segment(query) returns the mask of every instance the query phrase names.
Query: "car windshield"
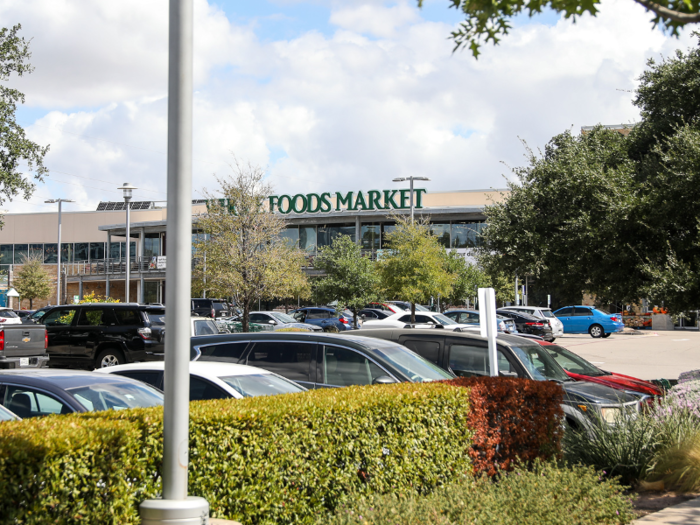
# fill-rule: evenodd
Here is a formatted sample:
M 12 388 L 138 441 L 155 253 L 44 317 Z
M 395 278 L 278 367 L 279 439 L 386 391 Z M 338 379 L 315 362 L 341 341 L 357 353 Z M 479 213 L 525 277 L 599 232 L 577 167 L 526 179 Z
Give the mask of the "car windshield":
M 0 421 L 4 421 L 15 420 L 19 419 L 16 415 L 9 410 L 4 407 L 5 406 L 0 405 Z
M 270 314 L 273 317 L 278 321 L 282 323 L 296 323 L 298 322 L 294 318 L 287 314 L 275 312 Z
M 7 318 L 17 318 L 19 317 L 16 313 L 11 310 L 0 310 L 0 317 Z
M 164 310 L 147 310 L 146 312 L 148 316 L 149 321 L 153 324 L 158 325 L 165 325 L 165 314 Z
M 197 320 L 193 321 L 194 325 L 194 336 L 207 335 L 214 335 L 219 334 L 218 328 L 214 322 L 209 319 L 204 320 Z
M 428 312 L 431 310 L 419 304 L 416 304 L 416 311 L 423 311 Z M 410 303 L 408 306 L 408 310 L 410 311 Z
M 548 345 L 543 347 L 557 362 L 564 369 L 572 373 L 595 377 L 599 376 L 608 375 L 607 372 L 603 371 L 584 359 L 570 351 L 558 345 Z
M 512 350 L 516 354 L 535 380 L 551 380 L 561 382 L 569 381 L 571 380 L 564 370 L 546 350 L 541 345 L 522 345 L 518 346 L 511 346 Z
M 555 317 L 551 310 L 540 310 L 544 317 L 549 318 L 553 318 Z
M 284 378 L 271 374 L 256 374 L 252 375 L 247 375 L 220 377 L 219 378 L 245 397 L 249 397 L 301 392 L 306 390 L 297 384 Z
M 434 314 L 432 317 L 443 325 L 453 325 L 460 324 L 458 323 L 452 319 L 442 314 Z
M 437 380 L 450 379 L 454 376 L 433 364 L 407 348 L 397 344 L 381 340 L 377 340 L 373 342 L 373 352 L 396 368 L 413 382 L 427 382 Z
M 82 405 L 88 410 L 93 411 L 110 410 L 108 409 L 120 410 L 132 408 L 157 406 L 163 404 L 163 394 L 157 390 L 145 384 L 137 384 L 126 382 L 116 382 L 94 383 L 89 385 L 66 389 Z

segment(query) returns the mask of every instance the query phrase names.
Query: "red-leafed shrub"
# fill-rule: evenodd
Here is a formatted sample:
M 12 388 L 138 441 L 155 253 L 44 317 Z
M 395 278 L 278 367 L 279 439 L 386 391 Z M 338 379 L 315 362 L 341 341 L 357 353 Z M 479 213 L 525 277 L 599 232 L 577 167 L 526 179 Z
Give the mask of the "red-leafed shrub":
M 475 475 L 483 472 L 492 477 L 499 469 L 511 469 L 516 458 L 527 463 L 537 458 L 548 459 L 561 453 L 560 443 L 563 433 L 562 423 L 563 413 L 561 406 L 563 391 L 557 383 L 514 378 L 494 377 L 453 378 L 445 383 L 471 388 L 470 401 L 472 405 L 467 417 L 470 430 L 474 432 L 473 444 L 469 451 Z

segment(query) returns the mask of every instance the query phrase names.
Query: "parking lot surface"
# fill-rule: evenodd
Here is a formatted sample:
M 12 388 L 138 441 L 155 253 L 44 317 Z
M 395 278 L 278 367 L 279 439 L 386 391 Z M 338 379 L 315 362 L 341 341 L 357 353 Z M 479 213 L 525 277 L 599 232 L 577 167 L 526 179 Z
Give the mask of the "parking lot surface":
M 588 335 L 565 335 L 554 342 L 571 350 L 604 370 L 625 374 L 643 379 L 677 379 L 681 372 L 700 368 L 700 332 L 687 330 L 679 331 L 641 331 L 636 334 L 613 334 L 607 339 L 595 339 Z

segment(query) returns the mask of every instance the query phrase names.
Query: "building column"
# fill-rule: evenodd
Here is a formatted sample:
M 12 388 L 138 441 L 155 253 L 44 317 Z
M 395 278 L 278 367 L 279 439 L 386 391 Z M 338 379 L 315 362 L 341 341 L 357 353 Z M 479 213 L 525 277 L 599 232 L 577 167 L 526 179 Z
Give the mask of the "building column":
M 355 221 L 355 229 L 356 243 L 360 245 L 361 245 L 361 218 L 358 216 L 356 216 Z
M 105 297 L 108 298 L 110 297 L 110 277 L 109 279 L 111 264 L 111 232 L 108 231 L 107 236 L 107 253 L 105 271 Z
M 145 228 L 141 228 L 139 236 L 139 250 L 141 258 L 139 265 L 140 282 L 138 286 L 139 288 L 137 296 L 140 304 L 144 304 L 144 279 L 143 264 L 149 264 L 143 260 L 145 249 Z
M 82 273 L 79 277 L 79 300 L 82 300 L 83 298 L 83 277 Z

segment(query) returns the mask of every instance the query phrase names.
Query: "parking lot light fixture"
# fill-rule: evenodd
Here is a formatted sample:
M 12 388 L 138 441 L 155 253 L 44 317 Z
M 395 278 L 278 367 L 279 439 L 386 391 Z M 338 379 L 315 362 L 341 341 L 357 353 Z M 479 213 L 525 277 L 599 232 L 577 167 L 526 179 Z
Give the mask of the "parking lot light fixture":
M 132 198 L 132 191 L 138 188 L 127 182 L 117 189 L 122 190 L 126 209 L 126 264 L 125 287 L 125 302 L 130 303 L 130 202 Z
M 431 179 L 427 177 L 422 177 L 411 176 L 407 177 L 398 177 L 393 179 L 393 182 L 402 182 L 407 180 L 410 181 L 410 201 L 411 221 L 413 224 L 414 220 L 414 181 L 430 181 Z
M 58 203 L 58 217 L 57 262 L 57 291 L 56 304 L 58 305 L 62 304 L 61 297 L 61 219 L 62 203 L 71 203 L 75 201 L 59 198 L 57 199 L 50 199 L 45 201 L 45 203 Z

